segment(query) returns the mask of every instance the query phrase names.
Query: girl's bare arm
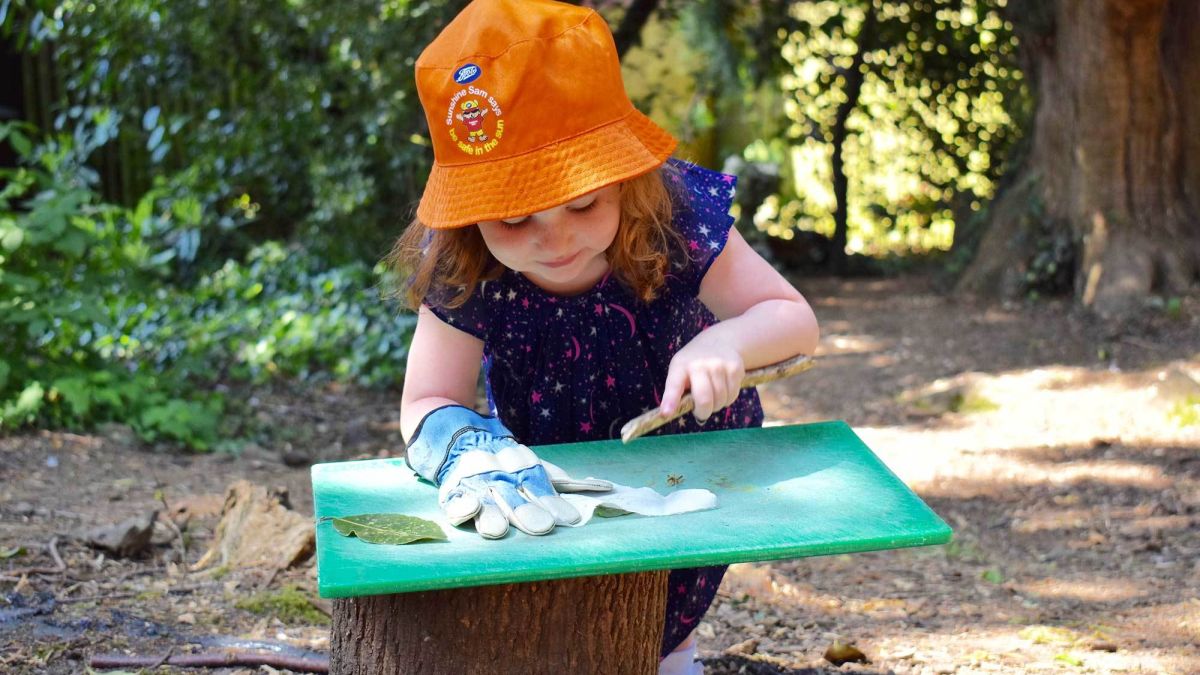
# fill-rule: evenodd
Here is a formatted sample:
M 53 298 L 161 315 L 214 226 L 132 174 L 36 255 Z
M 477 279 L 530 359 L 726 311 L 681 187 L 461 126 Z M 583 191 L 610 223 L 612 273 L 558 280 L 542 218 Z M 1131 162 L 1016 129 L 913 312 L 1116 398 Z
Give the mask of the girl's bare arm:
M 429 411 L 445 405 L 456 404 L 471 408 L 475 407 L 476 389 L 481 362 L 483 341 L 444 322 L 423 305 L 419 310 L 416 329 L 410 346 L 401 401 L 401 432 L 407 443 L 417 426 Z

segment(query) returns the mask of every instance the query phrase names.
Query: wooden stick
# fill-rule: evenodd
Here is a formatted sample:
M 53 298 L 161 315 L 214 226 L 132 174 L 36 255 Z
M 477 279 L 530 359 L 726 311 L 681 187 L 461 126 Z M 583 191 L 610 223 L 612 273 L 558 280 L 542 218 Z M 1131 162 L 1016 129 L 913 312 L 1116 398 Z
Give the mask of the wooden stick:
M 694 401 L 690 393 L 683 396 L 677 409 L 672 415 L 664 417 L 658 408 L 649 410 L 626 423 L 621 430 L 622 441 L 626 443 L 660 427 L 692 411 L 694 407 Z M 741 381 L 740 388 L 747 388 L 792 376 L 810 369 L 815 363 L 809 355 L 800 355 L 781 362 L 748 371 Z
M 53 536 L 47 546 L 47 549 L 55 563 L 58 571 L 64 571 L 67 567 L 57 550 L 58 536 Z
M 118 654 L 95 654 L 90 659 L 90 667 L 94 669 L 136 668 L 155 667 L 162 665 L 195 668 L 228 668 L 238 666 L 257 666 L 264 665 L 276 668 L 285 668 L 296 672 L 327 673 L 329 669 L 328 658 L 299 658 L 267 653 L 235 652 L 215 653 L 179 654 L 173 655 L 168 652 L 165 662 L 161 656 L 130 656 Z

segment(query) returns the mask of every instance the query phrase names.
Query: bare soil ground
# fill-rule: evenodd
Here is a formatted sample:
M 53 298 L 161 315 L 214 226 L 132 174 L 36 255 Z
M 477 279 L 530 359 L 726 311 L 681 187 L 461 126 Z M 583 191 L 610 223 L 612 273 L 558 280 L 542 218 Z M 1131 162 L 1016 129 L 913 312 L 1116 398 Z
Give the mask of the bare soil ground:
M 1115 327 L 1057 302 L 1002 305 L 940 294 L 923 277 L 879 280 L 799 280 L 823 324 L 820 366 L 791 381 L 768 386 L 762 392 L 771 424 L 843 419 L 956 530 L 948 546 L 734 566 L 699 631 L 708 673 L 975 673 L 1077 672 L 1200 673 L 1200 424 L 1188 418 L 1188 396 L 1200 397 L 1200 297 L 1187 297 L 1169 311 L 1148 310 L 1140 321 Z M 315 598 L 312 564 L 279 573 L 255 569 L 188 570 L 210 544 L 226 487 L 239 478 L 288 489 L 293 509 L 312 514 L 308 469 L 280 461 L 325 461 L 386 455 L 400 449 L 396 394 L 282 385 L 254 392 L 253 411 L 264 427 L 262 437 L 239 454 L 190 455 L 141 445 L 119 426 L 88 435 L 43 431 L 0 438 L 0 673 L 78 673 L 93 653 L 180 654 L 198 649 L 271 647 L 299 659 L 328 649 L 327 603 Z M 103 553 L 83 544 L 75 535 L 156 509 L 164 515 L 148 552 L 132 560 Z M 854 644 L 867 661 L 835 667 L 822 657 L 833 642 Z M 211 672 L 288 672 L 225 667 Z M 167 665 L 143 672 L 185 672 Z

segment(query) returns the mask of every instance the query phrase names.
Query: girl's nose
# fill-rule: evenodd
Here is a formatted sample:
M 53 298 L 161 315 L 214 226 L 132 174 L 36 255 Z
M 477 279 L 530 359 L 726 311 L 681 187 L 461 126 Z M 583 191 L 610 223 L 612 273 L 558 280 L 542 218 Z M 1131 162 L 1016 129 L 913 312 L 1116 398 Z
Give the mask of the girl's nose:
M 570 225 L 562 218 L 551 217 L 543 220 L 539 223 L 539 233 L 538 242 L 543 249 L 558 251 L 567 247 L 571 239 Z

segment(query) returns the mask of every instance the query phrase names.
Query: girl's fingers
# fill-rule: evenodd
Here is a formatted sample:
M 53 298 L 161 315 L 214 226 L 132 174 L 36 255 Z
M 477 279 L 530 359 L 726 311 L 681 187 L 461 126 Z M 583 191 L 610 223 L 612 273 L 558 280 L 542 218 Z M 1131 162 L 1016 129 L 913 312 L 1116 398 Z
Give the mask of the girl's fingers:
M 701 421 L 705 420 L 713 413 L 716 393 L 712 376 L 710 371 L 698 365 L 694 365 L 690 371 L 691 394 L 694 402 L 694 416 Z
M 745 374 L 744 367 L 738 364 L 726 367 L 724 374 L 725 378 L 725 394 L 724 403 L 721 407 L 726 407 L 734 402 L 740 394 L 741 384 Z
M 698 374 L 694 368 L 691 377 L 693 393 L 693 398 L 696 398 L 696 381 L 701 380 L 708 382 L 707 404 L 702 407 L 697 401 L 696 409 L 698 418 L 702 420 L 714 413 L 732 404 L 736 399 L 740 391 L 741 382 L 743 378 L 742 369 L 735 364 L 722 363 L 713 365 L 703 370 L 703 374 Z
M 694 416 L 703 422 L 715 412 L 731 404 L 738 396 L 744 372 L 741 364 L 723 360 L 708 359 L 703 361 L 692 361 L 685 363 L 674 361 L 670 365 L 659 408 L 662 416 L 670 416 L 677 410 L 684 393 L 690 391 L 694 404 Z
M 669 368 L 660 404 L 660 413 L 664 416 L 670 416 L 678 407 L 680 400 L 687 385 L 687 370 L 673 362 Z

